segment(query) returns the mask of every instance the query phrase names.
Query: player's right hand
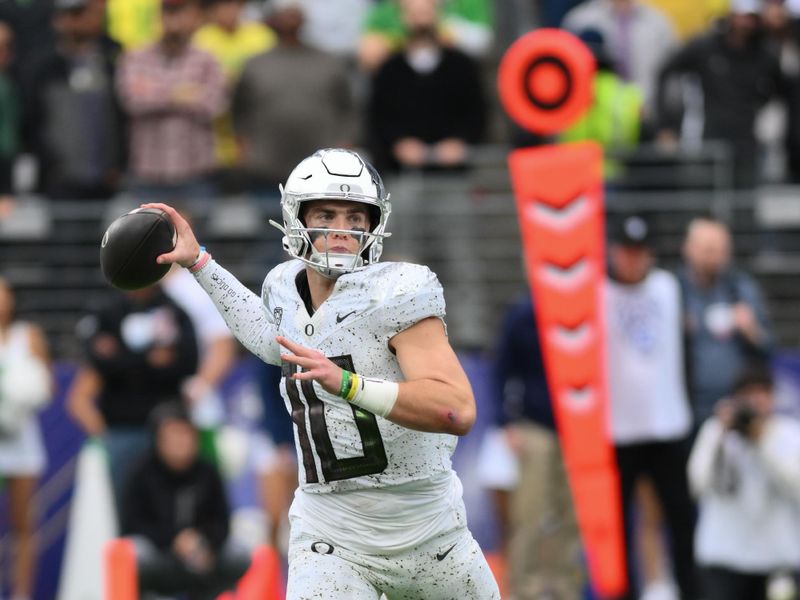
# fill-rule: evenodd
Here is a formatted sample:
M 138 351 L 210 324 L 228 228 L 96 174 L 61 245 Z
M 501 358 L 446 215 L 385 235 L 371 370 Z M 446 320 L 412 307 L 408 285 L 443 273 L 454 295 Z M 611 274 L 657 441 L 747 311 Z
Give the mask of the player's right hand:
M 183 267 L 190 267 L 197 260 L 200 250 L 200 246 L 189 224 L 184 217 L 179 214 L 173 207 L 163 203 L 146 203 L 141 205 L 141 208 L 156 208 L 164 211 L 170 217 L 177 234 L 176 246 L 171 252 L 160 255 L 156 261 L 161 264 L 169 264 L 176 263 Z
M 343 370 L 330 360 L 321 352 L 295 343 L 281 336 L 277 336 L 276 341 L 293 354 L 281 353 L 281 360 L 300 366 L 303 370 L 292 374 L 291 378 L 298 380 L 311 380 L 316 381 L 328 392 L 335 395 L 339 394 L 341 387 Z

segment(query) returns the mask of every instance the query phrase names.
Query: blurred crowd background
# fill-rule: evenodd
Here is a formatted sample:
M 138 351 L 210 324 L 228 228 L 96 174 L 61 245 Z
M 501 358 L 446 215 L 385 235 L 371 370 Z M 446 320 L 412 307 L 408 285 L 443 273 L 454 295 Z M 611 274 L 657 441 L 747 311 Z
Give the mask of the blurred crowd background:
M 98 269 L 99 240 L 110 221 L 144 201 L 167 201 L 189 218 L 209 251 L 254 291 L 284 254 L 269 218 L 280 221 L 279 186 L 296 163 L 320 147 L 343 146 L 362 151 L 382 172 L 394 204 L 385 256 L 429 264 L 444 283 L 450 338 L 469 374 L 479 406 L 479 423 L 460 444 L 454 462 L 463 481 L 470 522 L 509 599 L 526 600 L 592 596 L 559 451 L 521 253 L 517 219 L 505 159 L 512 148 L 591 139 L 603 145 L 609 272 L 605 287 L 610 401 L 609 435 L 617 449 L 633 599 L 791 600 L 800 566 L 800 356 L 800 285 L 800 2 L 790 0 L 18 0 L 0 0 L 0 494 L 0 599 L 80 599 L 96 568 L 72 552 L 81 488 L 96 484 L 93 457 L 107 465 L 108 535 L 133 535 L 141 554 L 140 575 L 155 589 L 171 583 L 202 597 L 231 584 L 246 568 L 248 550 L 265 543 L 285 552 L 286 512 L 296 481 L 292 427 L 275 387 L 280 375 L 240 349 L 190 276 L 178 269 L 153 288 L 127 295 L 109 288 Z M 592 107 L 570 128 L 546 139 L 517 128 L 503 113 L 496 94 L 497 65 L 516 38 L 540 27 L 561 27 L 575 34 L 596 58 Z M 199 490 L 189 517 L 163 510 L 188 480 Z

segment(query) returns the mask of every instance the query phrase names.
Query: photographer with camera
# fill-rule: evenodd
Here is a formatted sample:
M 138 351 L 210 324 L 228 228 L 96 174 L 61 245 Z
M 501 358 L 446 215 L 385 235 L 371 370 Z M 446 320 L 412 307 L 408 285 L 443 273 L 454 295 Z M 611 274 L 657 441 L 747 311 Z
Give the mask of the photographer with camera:
M 714 415 L 703 423 L 692 451 L 688 467 L 691 489 L 699 499 L 700 511 L 695 540 L 696 560 L 701 569 L 705 600 L 765 600 L 769 598 L 796 598 L 795 584 L 800 555 L 800 421 L 774 413 L 773 380 L 766 364 L 746 367 L 739 377 L 731 397 L 717 402 Z

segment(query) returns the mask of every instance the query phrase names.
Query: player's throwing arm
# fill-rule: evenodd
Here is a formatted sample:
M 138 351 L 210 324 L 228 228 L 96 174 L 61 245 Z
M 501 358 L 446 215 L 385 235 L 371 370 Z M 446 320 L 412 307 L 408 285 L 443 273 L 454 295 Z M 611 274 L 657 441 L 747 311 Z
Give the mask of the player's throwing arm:
M 475 421 L 476 413 L 474 398 L 469 382 L 444 332 L 444 327 L 438 318 L 426 318 L 393 337 L 391 343 L 406 380 L 399 384 L 345 371 L 336 365 L 319 351 L 307 348 L 279 336 L 277 342 L 293 354 L 281 354 L 282 361 L 297 365 L 305 370 L 291 375 L 292 379 L 317 381 L 325 390 L 375 414 L 382 416 L 396 423 L 416 430 L 461 435 L 468 433 Z

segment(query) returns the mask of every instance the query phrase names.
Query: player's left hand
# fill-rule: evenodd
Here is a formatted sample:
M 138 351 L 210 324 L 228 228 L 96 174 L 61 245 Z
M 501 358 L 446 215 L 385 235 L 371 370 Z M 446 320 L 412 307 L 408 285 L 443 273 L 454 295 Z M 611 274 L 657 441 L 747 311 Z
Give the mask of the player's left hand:
M 321 352 L 295 343 L 281 336 L 277 336 L 276 341 L 293 354 L 281 354 L 281 360 L 300 366 L 304 370 L 293 374 L 291 379 L 317 381 L 325 390 L 334 395 L 338 395 L 341 388 L 343 370 L 331 361 Z

